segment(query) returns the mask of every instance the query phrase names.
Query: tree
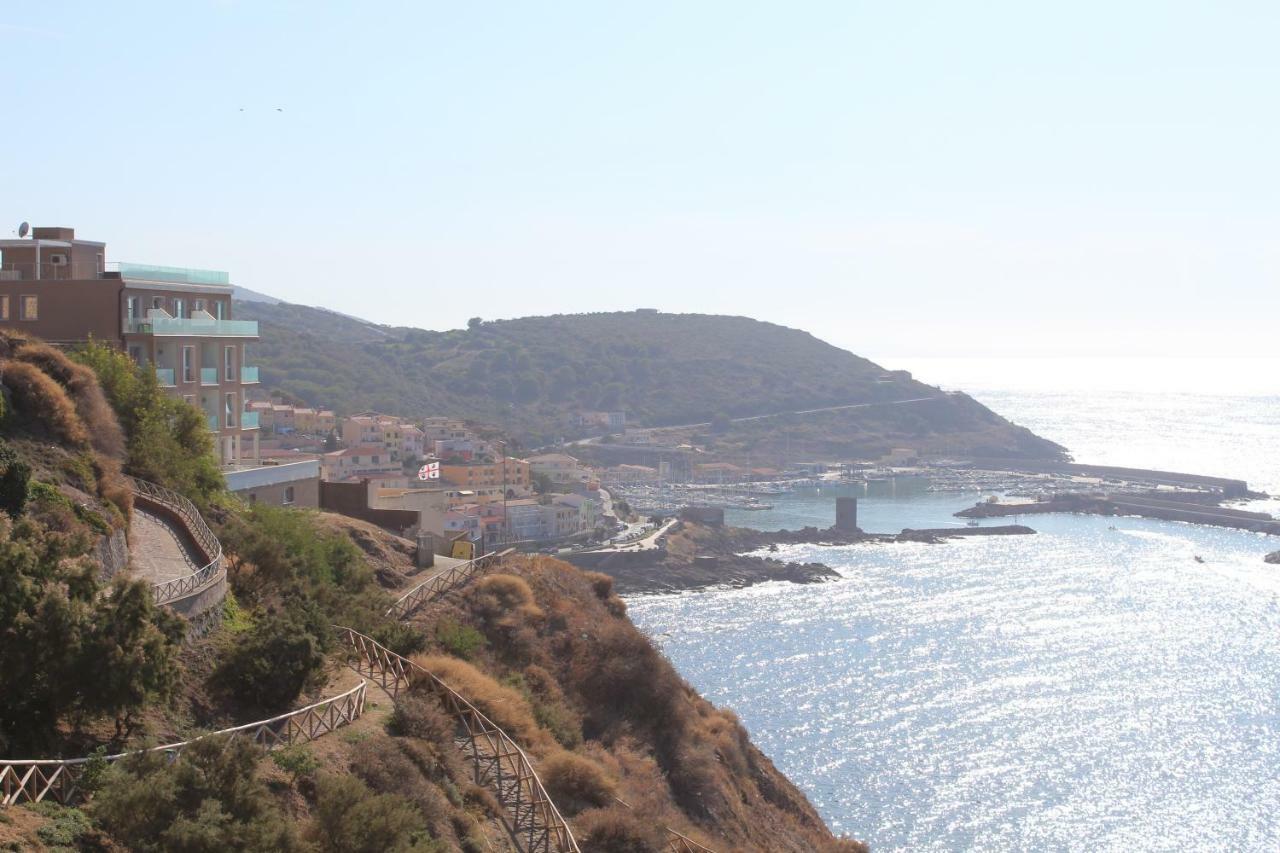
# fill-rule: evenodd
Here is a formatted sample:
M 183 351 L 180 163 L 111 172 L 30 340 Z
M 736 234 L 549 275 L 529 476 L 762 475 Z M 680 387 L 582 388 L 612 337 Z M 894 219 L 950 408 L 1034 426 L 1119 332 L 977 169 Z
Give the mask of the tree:
M 544 472 L 534 472 L 531 476 L 532 484 L 534 491 L 539 494 L 545 494 L 551 492 L 554 488 L 554 484 L 549 475 Z
M 482 317 L 473 317 L 468 320 L 467 325 L 469 330 L 474 330 L 479 328 L 483 323 Z
M 224 483 L 213 453 L 213 445 L 203 413 L 193 405 L 166 395 L 160 388 L 153 370 L 136 364 L 127 354 L 97 342 L 91 342 L 72 351 L 73 359 L 93 369 L 127 436 L 126 470 L 135 476 L 167 486 L 185 495 L 199 505 L 205 505 L 224 490 Z
M 0 751 L 38 750 L 50 744 L 61 721 L 77 722 L 104 714 L 114 718 L 118 737 L 127 736 L 134 714 L 148 703 L 172 695 L 181 668 L 177 657 L 185 626 L 182 619 L 156 606 L 147 583 L 117 578 L 104 595 L 89 554 L 91 537 L 77 526 L 73 512 L 58 504 L 58 492 L 43 488 L 25 516 L 14 523 L 0 515 L 0 659 Z
M 324 452 L 332 452 L 339 449 L 339 442 L 335 431 L 331 429 L 327 435 L 326 435 L 324 443 Z

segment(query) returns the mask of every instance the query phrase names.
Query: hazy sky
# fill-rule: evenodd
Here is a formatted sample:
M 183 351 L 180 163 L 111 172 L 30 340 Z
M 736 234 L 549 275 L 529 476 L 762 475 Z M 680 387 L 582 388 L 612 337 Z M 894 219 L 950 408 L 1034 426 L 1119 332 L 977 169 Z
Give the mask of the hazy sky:
M 869 356 L 1273 353 L 1280 264 L 1280 111 L 1280 4 L 1216 2 L 785 2 L 302 3 L 44 3 L 0 6 L 0 60 L 6 103 L 0 155 L 0 233 L 22 221 L 75 226 L 82 237 L 107 240 L 110 259 L 229 269 L 236 284 L 386 322 L 444 329 L 481 317 L 639 308 L 746 314 L 796 326 Z

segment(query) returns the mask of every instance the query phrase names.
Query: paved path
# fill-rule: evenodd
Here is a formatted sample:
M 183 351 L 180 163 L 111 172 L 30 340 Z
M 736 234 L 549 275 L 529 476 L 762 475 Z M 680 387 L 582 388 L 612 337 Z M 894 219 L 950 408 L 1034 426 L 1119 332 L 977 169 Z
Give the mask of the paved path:
M 181 536 L 162 519 L 140 508 L 135 506 L 129 535 L 131 563 L 135 576 L 146 579 L 153 584 L 160 583 L 188 575 L 197 571 L 196 556 L 190 553 Z

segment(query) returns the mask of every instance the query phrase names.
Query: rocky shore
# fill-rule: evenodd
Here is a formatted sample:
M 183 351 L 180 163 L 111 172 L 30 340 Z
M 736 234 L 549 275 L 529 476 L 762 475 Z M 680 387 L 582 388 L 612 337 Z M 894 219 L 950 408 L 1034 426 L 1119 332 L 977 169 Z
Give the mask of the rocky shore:
M 809 544 L 822 545 L 909 542 L 940 543 L 955 537 L 1034 534 L 1034 529 L 1021 525 L 913 530 L 907 529 L 898 534 L 874 534 L 808 527 L 797 530 L 762 531 L 686 521 L 668 535 L 666 547 L 644 551 L 571 554 L 563 558 L 580 567 L 611 575 L 617 589 L 622 595 L 700 589 L 716 586 L 743 587 L 769 581 L 812 583 L 837 579 L 842 575 L 825 564 L 788 562 L 757 554 L 763 551 L 777 551 L 781 545 Z

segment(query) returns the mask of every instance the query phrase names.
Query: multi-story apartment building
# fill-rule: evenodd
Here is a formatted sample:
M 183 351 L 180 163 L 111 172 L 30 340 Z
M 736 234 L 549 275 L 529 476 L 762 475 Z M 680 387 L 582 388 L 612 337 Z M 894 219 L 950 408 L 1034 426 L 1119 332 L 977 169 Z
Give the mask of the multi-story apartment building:
M 523 496 L 530 493 L 530 466 L 528 462 L 512 457 L 506 457 L 493 462 L 441 463 L 441 475 L 444 480 L 462 489 L 474 491 L 479 491 L 497 488 L 504 489 L 508 497 Z
M 394 461 L 399 462 L 404 458 L 404 428 L 410 426 L 399 418 L 372 412 L 365 412 L 344 419 L 341 424 L 340 435 L 343 442 L 350 447 L 361 445 L 367 446 L 380 445 Z
M 464 421 L 454 418 L 434 416 L 425 418 L 422 425 L 425 446 L 431 447 L 438 441 L 456 440 L 465 441 L 472 438 L 472 434 Z
M 597 479 L 590 470 L 586 468 L 575 458 L 566 454 L 552 453 L 532 456 L 527 459 L 531 466 L 532 474 L 546 476 L 556 488 L 570 489 L 587 484 Z
M 247 345 L 258 340 L 257 322 L 232 319 L 232 287 L 226 272 L 106 261 L 106 243 L 77 239 L 71 227 L 35 227 L 30 238 L 0 240 L 0 324 L 63 346 L 94 340 L 126 350 L 138 363 L 152 368 L 164 391 L 201 409 L 216 440 L 218 459 L 227 466 L 258 459 L 258 413 L 246 409 L 245 391 L 258 383 L 257 367 L 249 364 Z
M 340 481 L 363 476 L 401 472 L 400 462 L 391 458 L 385 448 L 379 445 L 366 445 L 353 447 L 323 454 L 321 469 L 322 480 L 330 481 Z

